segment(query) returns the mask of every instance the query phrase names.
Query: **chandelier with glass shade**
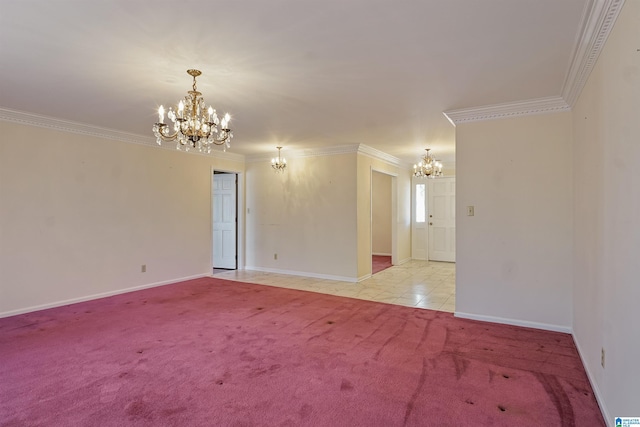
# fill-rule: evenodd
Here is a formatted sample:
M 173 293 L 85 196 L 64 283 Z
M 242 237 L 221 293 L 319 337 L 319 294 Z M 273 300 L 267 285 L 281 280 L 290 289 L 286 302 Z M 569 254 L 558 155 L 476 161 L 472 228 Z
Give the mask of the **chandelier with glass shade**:
M 443 166 L 439 160 L 435 160 L 431 154 L 429 149 L 427 148 L 425 153 L 418 164 L 414 164 L 414 176 L 422 178 L 433 178 L 437 177 L 442 176 L 442 172 Z
M 153 125 L 153 132 L 156 137 L 156 141 L 160 146 L 163 141 L 176 141 L 176 149 L 185 151 L 196 150 L 202 153 L 210 153 L 213 145 L 224 146 L 225 152 L 230 146 L 230 142 L 233 137 L 233 133 L 229 127 L 230 119 L 229 114 L 225 114 L 221 120 L 211 105 L 206 109 L 205 102 L 196 86 L 196 78 L 202 74 L 200 70 L 190 69 L 186 72 L 193 77 L 192 90 L 188 91 L 188 95 L 174 108 L 170 107 L 166 115 L 171 123 L 165 124 L 165 111 L 162 105 L 158 108 L 158 122 Z
M 283 147 L 280 146 L 276 147 L 278 150 L 278 157 L 276 158 L 272 158 L 271 163 L 272 168 L 277 172 L 282 172 L 286 169 L 287 165 L 287 163 L 286 159 L 281 157 L 281 150 L 282 148 Z

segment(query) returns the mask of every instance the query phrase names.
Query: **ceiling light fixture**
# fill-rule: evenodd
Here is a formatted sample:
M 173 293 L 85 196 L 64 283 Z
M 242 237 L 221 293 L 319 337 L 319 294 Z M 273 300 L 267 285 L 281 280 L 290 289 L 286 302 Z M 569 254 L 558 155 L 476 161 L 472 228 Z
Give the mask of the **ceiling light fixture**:
M 277 172 L 283 172 L 287 166 L 287 164 L 286 159 L 281 157 L 281 151 L 282 147 L 279 146 L 275 148 L 279 149 L 278 150 L 278 157 L 276 158 L 272 158 L 271 163 L 272 168 Z
M 413 166 L 414 170 L 414 177 L 426 178 L 428 177 L 433 178 L 438 177 L 442 175 L 442 171 L 443 165 L 439 160 L 435 160 L 431 154 L 429 149 L 425 149 L 426 153 L 418 164 Z
M 188 95 L 182 100 L 178 104 L 174 109 L 170 107 L 167 116 L 173 124 L 173 129 L 169 130 L 169 125 L 164 123 L 165 111 L 162 105 L 158 108 L 158 121 L 153 127 L 153 132 L 156 137 L 156 141 L 160 146 L 163 141 L 176 141 L 178 150 L 188 151 L 192 149 L 205 153 L 210 153 L 212 145 L 224 145 L 224 150 L 230 147 L 230 141 L 234 135 L 229 127 L 230 118 L 229 114 L 225 114 L 221 121 L 215 111 L 210 105 L 206 110 L 204 100 L 196 86 L 196 78 L 202 74 L 200 70 L 190 69 L 186 72 L 193 77 L 192 90 L 188 91 Z

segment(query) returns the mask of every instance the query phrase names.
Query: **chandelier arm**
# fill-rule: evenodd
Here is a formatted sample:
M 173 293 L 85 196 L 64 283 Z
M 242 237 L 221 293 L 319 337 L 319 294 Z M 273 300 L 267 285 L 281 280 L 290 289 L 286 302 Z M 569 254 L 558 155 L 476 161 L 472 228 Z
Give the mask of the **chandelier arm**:
M 222 130 L 224 133 L 224 138 L 215 138 L 211 139 L 211 143 L 212 142 L 216 145 L 223 145 L 230 141 L 230 129 L 226 129 L 228 130 Z
M 178 131 L 177 133 L 177 131 L 170 135 L 166 136 L 162 134 L 159 135 L 159 136 L 163 141 L 168 142 L 174 141 L 177 136 Z
M 167 135 L 166 135 L 161 131 L 169 127 L 166 124 L 162 123 L 156 123 L 156 126 L 158 126 L 158 131 L 159 132 L 155 133 L 155 136 L 161 139 L 166 142 L 169 142 L 174 141 L 178 134 L 178 133 L 177 129 L 173 134 Z

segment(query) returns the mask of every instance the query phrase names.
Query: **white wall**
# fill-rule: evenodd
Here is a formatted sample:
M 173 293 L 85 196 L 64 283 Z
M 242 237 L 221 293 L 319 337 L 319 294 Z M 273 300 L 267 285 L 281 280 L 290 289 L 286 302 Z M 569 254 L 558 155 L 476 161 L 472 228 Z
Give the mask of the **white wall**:
M 287 155 L 288 168 L 282 175 L 275 172 L 268 161 L 247 163 L 246 180 L 247 268 L 270 271 L 277 271 L 353 280 L 357 278 L 356 260 L 357 255 L 356 240 L 356 152 L 343 154 L 293 158 Z M 278 254 L 278 259 L 274 260 L 274 254 Z
M 373 254 L 386 255 L 391 255 L 392 247 L 392 241 L 391 237 L 392 233 L 392 176 L 373 171 L 372 176 L 372 248 Z
M 640 300 L 640 137 L 640 24 L 640 1 L 626 1 L 605 46 L 573 111 L 574 147 L 574 213 L 575 219 L 574 258 L 574 311 L 573 322 L 574 336 L 610 424 L 615 416 L 640 416 L 640 331 L 638 319 Z M 606 350 L 605 368 L 600 367 L 601 348 Z
M 410 167 L 405 168 L 398 168 L 398 174 L 395 179 L 396 203 L 396 231 L 397 257 L 394 261 L 397 265 L 411 260 L 411 181 L 412 171 Z
M 572 323 L 572 202 L 571 113 L 558 113 L 460 124 L 456 128 L 456 249 L 456 314 L 464 316 L 569 331 Z M 475 206 L 475 217 L 466 216 L 466 206 Z
M 371 188 L 373 170 L 383 172 L 390 181 L 392 203 L 394 190 L 396 201 L 396 241 L 391 243 L 391 253 L 397 244 L 397 263 L 410 258 L 410 173 L 386 162 L 361 153 L 354 146 L 354 151 L 341 154 L 288 157 L 288 168 L 283 174 L 275 174 L 268 161 L 248 162 L 246 172 L 246 188 L 247 268 L 252 269 L 355 281 L 371 274 L 372 233 Z
M 198 275 L 211 274 L 211 167 L 242 172 L 243 164 L 156 148 L 5 122 L 0 122 L 0 215 L 0 316 L 79 299 Z M 141 264 L 146 264 L 147 272 L 141 273 Z

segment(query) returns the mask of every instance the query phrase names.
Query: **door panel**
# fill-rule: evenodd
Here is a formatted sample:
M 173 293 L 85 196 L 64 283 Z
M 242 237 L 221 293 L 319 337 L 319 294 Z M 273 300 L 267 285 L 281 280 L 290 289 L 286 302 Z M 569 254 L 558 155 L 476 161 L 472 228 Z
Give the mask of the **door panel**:
M 237 177 L 236 174 L 215 174 L 213 186 L 213 268 L 237 269 L 237 213 L 236 194 L 237 190 L 236 181 Z
M 444 261 L 455 262 L 455 178 L 440 178 L 429 181 L 429 195 L 428 199 L 429 221 L 429 259 L 436 261 Z

